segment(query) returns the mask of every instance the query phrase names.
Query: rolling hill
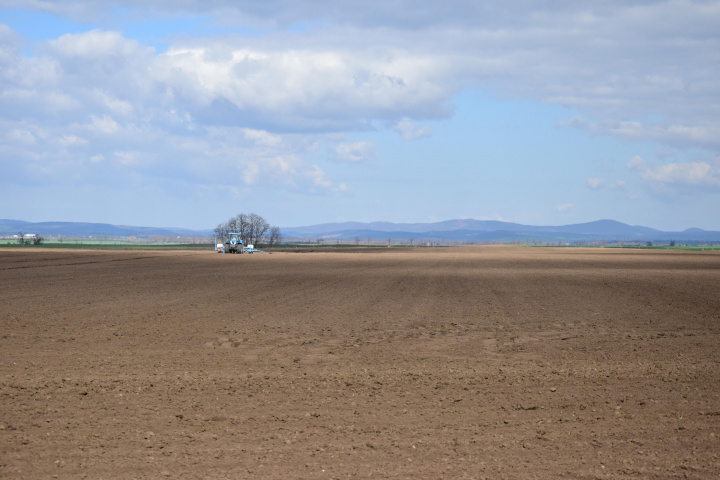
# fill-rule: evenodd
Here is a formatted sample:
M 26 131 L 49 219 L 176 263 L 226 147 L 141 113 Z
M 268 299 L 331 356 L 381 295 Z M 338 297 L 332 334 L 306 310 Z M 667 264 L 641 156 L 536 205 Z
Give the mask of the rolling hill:
M 638 242 L 652 241 L 665 242 L 672 240 L 680 242 L 720 242 L 720 232 L 691 228 L 678 232 L 667 232 L 643 226 L 635 226 L 612 220 L 601 220 L 585 223 L 555 226 L 534 226 L 507 222 L 466 219 L 459 219 L 431 223 L 351 222 L 322 224 L 297 227 L 282 227 L 281 231 L 286 239 L 315 239 L 353 241 L 357 238 L 363 241 L 384 241 L 390 238 L 396 241 L 449 241 L 472 242 L 495 241 L 578 242 L 617 241 Z M 65 236 L 98 237 L 158 236 L 171 237 L 211 237 L 213 233 L 211 229 L 200 230 L 166 227 L 149 227 L 116 225 L 101 223 L 55 222 L 43 222 L 35 223 L 16 220 L 0 220 L 0 235 L 12 235 L 20 232 L 51 236 L 61 235 Z

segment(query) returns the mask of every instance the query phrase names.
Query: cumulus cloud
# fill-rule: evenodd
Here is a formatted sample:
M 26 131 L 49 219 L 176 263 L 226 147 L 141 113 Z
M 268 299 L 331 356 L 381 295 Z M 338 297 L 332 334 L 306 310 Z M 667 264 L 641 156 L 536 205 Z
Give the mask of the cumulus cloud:
M 591 189 L 595 189 L 599 188 L 605 184 L 605 180 L 602 178 L 597 177 L 594 177 L 587 179 L 587 184 Z
M 609 184 L 604 178 L 596 177 L 592 177 L 587 179 L 586 183 L 589 188 L 594 189 L 608 188 L 612 190 L 621 190 L 625 188 L 626 184 L 625 180 L 617 180 Z
M 5 136 L 10 142 L 24 144 L 28 145 L 32 145 L 36 144 L 36 139 L 34 135 L 30 131 L 19 129 L 14 129 L 7 132 Z
M 351 142 L 349 143 L 341 143 L 336 146 L 335 151 L 335 156 L 338 161 L 355 163 L 356 162 L 361 162 L 375 157 L 375 148 L 373 144 L 369 142 Z
M 171 2 L 159 0 L 122 2 L 134 15 L 155 17 L 202 12 L 219 24 L 245 26 L 255 23 L 280 27 L 310 22 L 311 27 L 298 33 L 274 28 L 252 37 L 174 39 L 168 50 L 160 55 L 119 33 L 95 30 L 82 34 L 67 34 L 48 43 L 48 52 L 59 62 L 64 73 L 74 64 L 86 68 L 86 79 L 105 72 L 121 72 L 130 85 L 152 89 L 156 99 L 178 102 L 196 116 L 252 128 L 336 130 L 364 128 L 375 119 L 389 120 L 402 130 L 404 122 L 449 115 L 448 102 L 465 86 L 479 86 L 504 95 L 516 95 L 575 108 L 601 120 L 597 127 L 606 133 L 634 138 L 709 143 L 718 137 L 718 105 L 711 100 L 720 94 L 718 83 L 720 6 L 715 2 L 606 2 L 589 6 L 566 0 L 553 1 L 551 6 L 518 1 L 490 6 L 477 2 L 462 2 L 449 9 L 431 1 L 365 2 L 338 1 L 330 5 L 307 1 L 271 0 L 264 2 Z M 21 2 L 24 8 L 36 8 L 78 19 L 112 14 L 116 2 L 79 1 L 75 2 Z M 661 112 L 666 119 L 661 125 L 631 120 Z M 132 57 L 139 78 L 134 78 L 123 59 Z M 427 131 L 400 130 L 411 139 Z M 240 125 L 250 114 L 257 125 Z M 588 122 L 577 116 L 574 123 Z
M 400 118 L 409 112 L 436 118 L 446 116 L 449 111 L 445 103 L 457 89 L 445 82 L 445 76 L 435 73 L 443 67 L 444 60 L 417 52 L 389 50 L 380 55 L 351 49 L 329 50 L 297 46 L 281 49 L 243 44 L 235 46 L 230 42 L 220 45 L 205 45 L 171 49 L 157 57 L 151 72 L 154 80 L 165 87 L 195 116 L 207 122 L 246 126 L 249 115 L 255 124 L 265 125 L 276 131 L 336 131 L 367 128 L 373 120 L 384 118 Z
M 7 133 L 0 137 L 0 150 L 22 159 L 44 159 L 44 168 L 24 171 L 35 180 L 84 166 L 78 154 L 97 169 L 77 176 L 89 179 L 110 167 L 117 182 L 135 179 L 129 172 L 143 167 L 145 175 L 175 175 L 189 182 L 218 184 L 231 189 L 238 185 L 279 184 L 302 190 L 338 192 L 344 188 L 307 157 L 320 142 L 327 142 L 337 161 L 360 162 L 373 159 L 375 148 L 370 142 L 345 142 L 328 137 L 332 133 L 361 132 L 390 126 L 408 141 L 432 134 L 421 122 L 453 115 L 453 96 L 471 86 L 504 98 L 522 98 L 571 108 L 579 113 L 558 125 L 584 129 L 590 133 L 658 143 L 676 148 L 701 147 L 719 152 L 720 148 L 720 3 L 699 1 L 633 2 L 614 0 L 589 5 L 569 0 L 541 3 L 519 0 L 490 5 L 486 2 L 456 2 L 451 9 L 431 0 L 313 2 L 308 0 L 216 1 L 129 0 L 121 4 L 136 18 L 165 19 L 185 14 L 202 14 L 211 26 L 259 27 L 255 34 L 203 36 L 200 31 L 166 38 L 167 49 L 160 51 L 119 31 L 108 20 L 120 3 L 113 1 L 79 0 L 72 2 L 0 0 L 1 6 L 44 11 L 101 27 L 33 43 L 33 55 L 24 54 L 25 41 L 9 27 L 0 24 L 0 124 Z M 644 180 L 662 184 L 715 185 L 718 177 L 716 162 L 632 166 Z M 589 178 L 589 188 L 622 188 L 622 183 Z M 134 152 L 140 160 L 131 163 L 115 152 Z M 55 153 L 58 142 L 65 148 Z
M 100 78 L 113 90 L 106 93 L 123 108 L 170 103 L 176 111 L 187 111 L 206 122 L 269 129 L 332 131 L 363 128 L 376 119 L 390 120 L 407 139 L 429 134 L 427 127 L 412 127 L 412 122 L 424 118 L 438 118 L 451 113 L 448 103 L 465 86 L 479 86 L 504 95 L 516 95 L 575 108 L 602 120 L 598 124 L 577 117 L 570 123 L 581 127 L 583 122 L 604 133 L 634 138 L 712 144 L 717 140 L 719 108 L 711 99 L 719 96 L 718 75 L 720 6 L 715 2 L 610 2 L 589 6 L 561 0 L 549 6 L 517 1 L 491 7 L 477 2 L 463 2 L 449 9 L 430 1 L 368 2 L 340 1 L 329 5 L 306 1 L 212 2 L 123 1 L 135 15 L 162 16 L 204 12 L 218 23 L 244 26 L 253 21 L 280 26 L 326 19 L 301 33 L 270 29 L 255 37 L 195 38 L 175 39 L 162 55 L 117 32 L 99 30 L 62 36 L 47 43 L 45 65 L 61 77 L 83 74 L 83 88 Z M 77 1 L 71 4 L 59 2 L 21 2 L 24 8 L 36 8 L 78 19 L 112 14 L 116 2 Z M 666 119 L 661 125 L 627 120 L 656 114 L 660 111 Z M 69 94 L 68 88 L 58 88 L 59 92 Z M 25 59 L 25 70 L 33 63 Z
M 316 186 L 331 190 L 338 193 L 343 191 L 347 188 L 345 184 L 341 184 L 337 186 L 334 186 L 333 182 L 328 179 L 324 171 L 320 167 L 316 165 L 312 165 L 311 169 L 307 172 L 308 176 L 312 179 L 313 184 Z
M 643 180 L 650 182 L 670 186 L 701 186 L 720 187 L 720 159 L 713 162 L 668 163 L 661 165 L 651 165 L 639 156 L 634 156 L 626 165 L 628 169 L 638 172 Z
M 400 133 L 404 139 L 408 141 L 430 136 L 433 132 L 429 127 L 418 125 L 408 118 L 403 118 L 395 125 L 394 129 Z
M 606 135 L 638 140 L 654 141 L 663 144 L 674 145 L 686 147 L 693 146 L 699 146 L 716 149 L 720 148 L 720 124 L 692 125 L 667 124 L 649 121 L 625 121 L 596 123 L 590 122 L 577 115 L 568 120 L 559 122 L 557 126 L 566 126 L 580 128 L 596 135 Z M 662 152 L 672 152 L 672 149 L 666 148 Z
M 60 56 L 67 57 L 73 57 L 87 59 L 100 59 L 104 60 L 114 57 L 127 57 L 132 56 L 137 53 L 139 46 L 137 41 L 126 39 L 118 32 L 93 30 L 86 33 L 78 34 L 65 34 L 54 40 L 48 42 L 48 48 Z
M 119 127 L 118 123 L 113 120 L 110 116 L 106 115 L 100 118 L 93 115 L 91 118 L 92 122 L 89 126 L 90 129 L 96 132 L 104 134 L 112 134 L 118 131 Z
M 87 145 L 88 141 L 84 138 L 73 135 L 65 135 L 58 139 L 58 142 L 63 146 L 76 146 Z
M 280 136 L 272 134 L 266 131 L 253 129 L 244 129 L 245 138 L 250 139 L 254 141 L 259 144 L 269 146 L 276 146 L 281 144 L 282 140 Z

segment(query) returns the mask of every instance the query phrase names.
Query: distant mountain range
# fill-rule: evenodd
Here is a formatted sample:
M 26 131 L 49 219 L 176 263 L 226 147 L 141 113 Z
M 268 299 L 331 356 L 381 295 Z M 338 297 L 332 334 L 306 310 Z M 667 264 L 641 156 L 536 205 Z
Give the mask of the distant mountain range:
M 285 237 L 307 238 L 342 239 L 349 240 L 357 237 L 361 239 L 384 240 L 390 238 L 394 240 L 403 240 L 464 241 L 469 242 L 531 240 L 543 242 L 612 241 L 667 241 L 674 240 L 680 242 L 720 242 L 720 232 L 692 228 L 679 232 L 666 232 L 642 226 L 633 226 L 612 220 L 602 220 L 585 223 L 560 226 L 533 226 L 507 222 L 465 219 L 428 223 L 401 223 L 379 222 L 368 223 L 352 222 L 323 224 L 303 227 L 293 227 L 281 228 Z
M 361 240 L 384 241 L 389 238 L 395 241 L 458 241 L 462 242 L 505 241 L 570 242 L 624 241 L 631 242 L 647 241 L 708 242 L 720 242 L 720 232 L 691 228 L 678 232 L 666 232 L 642 226 L 633 226 L 612 220 L 605 220 L 560 226 L 533 226 L 507 222 L 464 219 L 430 223 L 352 222 L 323 224 L 299 227 L 284 227 L 280 229 L 286 239 L 316 239 L 352 241 L 357 238 Z M 212 230 L 196 230 L 166 227 L 145 227 L 114 225 L 101 223 L 47 222 L 34 223 L 15 220 L 0 220 L 0 235 L 12 235 L 20 232 L 51 236 L 97 236 L 118 237 L 141 236 L 188 237 L 209 237 L 213 235 Z
M 0 235 L 14 235 L 20 232 L 27 233 L 34 233 L 39 235 L 52 236 L 63 235 L 61 236 L 100 237 L 158 236 L 171 237 L 186 237 L 213 236 L 212 230 L 195 230 L 179 228 L 126 226 L 100 223 L 65 222 L 40 222 L 36 223 L 14 220 L 0 219 Z

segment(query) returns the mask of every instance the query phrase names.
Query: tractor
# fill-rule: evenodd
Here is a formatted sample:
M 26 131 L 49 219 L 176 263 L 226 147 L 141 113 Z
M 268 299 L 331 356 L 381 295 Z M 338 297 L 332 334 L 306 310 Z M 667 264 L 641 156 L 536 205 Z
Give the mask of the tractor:
M 226 254 L 227 253 L 243 253 L 243 242 L 241 238 L 241 234 L 236 232 L 228 232 L 229 237 L 225 242 L 226 246 L 224 250 Z
M 255 248 L 252 244 L 246 245 L 245 246 L 240 233 L 235 232 L 228 232 L 228 237 L 223 244 L 221 243 L 216 243 L 216 251 L 219 253 L 233 253 L 244 254 L 263 253 L 270 254 L 270 252 L 266 252 Z

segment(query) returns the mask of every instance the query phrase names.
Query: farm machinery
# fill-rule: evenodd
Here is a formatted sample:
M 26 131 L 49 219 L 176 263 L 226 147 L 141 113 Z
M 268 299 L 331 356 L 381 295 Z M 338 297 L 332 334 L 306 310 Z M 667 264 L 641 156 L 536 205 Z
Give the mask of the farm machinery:
M 243 253 L 243 242 L 241 238 L 240 233 L 234 232 L 229 232 L 228 237 L 225 241 L 225 245 L 224 253 Z
M 216 243 L 217 253 L 237 253 L 242 254 L 265 253 L 271 254 L 261 250 L 255 249 L 253 244 L 244 245 L 241 234 L 237 232 L 229 232 L 224 244 L 220 243 Z

